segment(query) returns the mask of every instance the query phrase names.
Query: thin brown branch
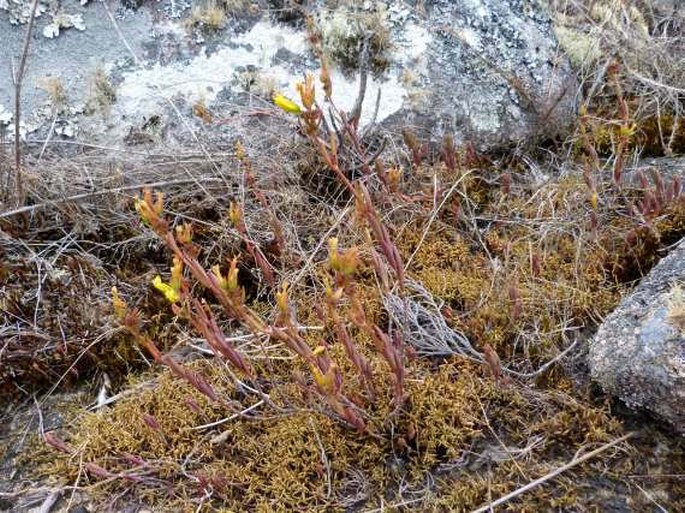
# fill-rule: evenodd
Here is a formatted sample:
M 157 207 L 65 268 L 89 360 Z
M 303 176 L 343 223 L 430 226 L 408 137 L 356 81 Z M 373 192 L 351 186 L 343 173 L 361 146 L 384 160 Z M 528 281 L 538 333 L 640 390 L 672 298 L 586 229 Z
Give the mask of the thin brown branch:
M 552 479 L 564 472 L 582 463 L 591 459 L 614 446 L 634 436 L 635 432 L 630 432 L 625 435 L 605 444 L 594 450 L 587 453 L 582 456 L 574 458 L 566 464 L 531 482 L 498 499 L 475 510 L 471 513 L 483 513 L 491 511 L 497 506 L 504 504 L 509 501 Z
M 349 123 L 355 127 L 357 127 L 359 123 L 362 111 L 362 106 L 365 96 L 367 86 L 369 62 L 369 50 L 371 33 L 365 35 L 361 52 L 360 61 L 360 77 L 359 92 L 352 110 L 349 117 Z
M 21 140 L 20 136 L 21 108 L 21 93 L 23 80 L 34 22 L 35 15 L 38 4 L 38 0 L 33 0 L 31 7 L 29 19 L 24 41 L 22 53 L 19 67 L 14 76 L 15 98 L 15 107 L 14 120 L 15 128 L 14 132 L 15 168 L 15 200 L 17 205 L 23 204 L 23 184 L 21 174 Z

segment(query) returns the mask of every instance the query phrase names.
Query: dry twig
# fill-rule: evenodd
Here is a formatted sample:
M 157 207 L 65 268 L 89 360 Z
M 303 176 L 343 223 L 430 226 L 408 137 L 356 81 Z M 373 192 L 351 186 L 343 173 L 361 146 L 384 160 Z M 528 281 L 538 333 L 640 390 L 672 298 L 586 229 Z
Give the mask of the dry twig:
M 33 0 L 31 7 L 21 58 L 19 66 L 14 75 L 15 99 L 15 111 L 14 115 L 15 135 L 14 145 L 15 153 L 15 200 L 17 205 L 23 204 L 23 185 L 21 175 L 21 143 L 20 132 L 21 110 L 21 93 L 23 80 L 34 22 L 35 15 L 38 4 L 38 0 Z M 9 171 L 6 180 L 6 190 L 9 190 Z
M 634 436 L 635 432 L 631 432 L 579 457 L 575 457 L 566 464 L 531 482 L 496 500 L 473 511 L 472 513 L 484 513 L 492 510 L 497 506 L 504 504 L 511 500 L 548 481 L 574 467 L 591 459 L 614 446 Z

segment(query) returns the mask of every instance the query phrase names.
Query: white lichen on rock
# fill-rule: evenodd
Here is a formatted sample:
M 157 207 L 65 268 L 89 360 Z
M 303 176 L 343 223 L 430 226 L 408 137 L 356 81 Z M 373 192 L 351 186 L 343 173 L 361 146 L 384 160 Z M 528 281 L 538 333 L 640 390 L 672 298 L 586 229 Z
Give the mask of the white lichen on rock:
M 0 0 L 0 10 L 8 11 L 10 23 L 15 25 L 24 24 L 29 21 L 31 14 L 32 2 L 29 0 Z M 35 12 L 35 16 L 39 17 L 47 11 L 49 7 L 47 2 L 39 2 Z
M 4 125 L 8 125 L 12 122 L 13 116 L 13 114 L 9 111 L 5 109 L 4 105 L 0 104 L 0 124 Z
M 80 31 L 86 30 L 86 26 L 81 14 L 66 14 L 61 12 L 52 15 L 52 22 L 43 28 L 43 37 L 52 38 L 59 36 L 61 30 L 70 28 L 74 28 Z

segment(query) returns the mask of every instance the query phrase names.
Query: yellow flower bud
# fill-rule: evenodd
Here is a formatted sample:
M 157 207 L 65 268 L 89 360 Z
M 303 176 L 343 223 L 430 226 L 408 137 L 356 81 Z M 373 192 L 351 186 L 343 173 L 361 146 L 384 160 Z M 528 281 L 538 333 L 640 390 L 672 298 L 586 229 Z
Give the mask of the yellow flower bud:
M 342 297 L 344 289 L 341 287 L 336 287 L 334 290 L 328 283 L 326 286 L 326 295 L 329 301 L 333 304 L 337 304 Z
M 339 271 L 342 275 L 346 276 L 350 276 L 354 274 L 356 270 L 358 262 L 358 249 L 355 247 L 353 247 L 344 252 L 339 258 L 340 265 Z
M 332 270 L 346 276 L 351 276 L 356 270 L 358 263 L 358 252 L 357 248 L 353 247 L 342 253 L 338 249 L 338 238 L 329 238 L 329 265 Z
M 234 149 L 235 147 L 236 158 L 241 161 L 243 161 L 246 159 L 246 155 L 245 148 L 241 141 L 237 141 L 235 144 Z
M 234 202 L 231 202 L 229 206 L 229 218 L 232 224 L 237 228 L 242 227 L 243 217 L 243 212 L 241 206 Z
M 598 196 L 596 192 L 593 192 L 590 198 L 590 203 L 593 209 L 596 210 L 598 205 Z
M 231 262 L 226 280 L 227 286 L 226 284 L 228 290 L 231 291 L 238 289 L 238 269 L 237 265 L 238 259 L 234 257 Z
M 306 110 L 310 110 L 314 107 L 315 99 L 315 94 L 314 81 L 313 77 L 311 73 L 307 73 L 304 82 L 296 83 L 296 88 L 300 96 L 302 102 Z
M 314 375 L 314 378 L 318 386 L 324 393 L 329 394 L 334 392 L 335 370 L 332 364 L 330 370 L 324 374 L 316 367 L 312 365 L 312 371 Z
M 159 216 L 163 213 L 163 208 L 164 196 L 162 192 L 156 192 L 154 203 L 152 197 L 152 193 L 150 189 L 145 189 L 143 192 L 143 200 L 150 210 Z
M 289 314 L 289 301 L 288 288 L 289 284 L 287 282 L 282 285 L 281 289 L 276 294 L 277 305 L 280 312 L 284 314 Z
M 153 217 L 158 218 L 163 213 L 163 194 L 160 192 L 156 194 L 156 198 L 153 203 L 152 194 L 149 189 L 144 189 L 142 199 L 136 196 L 135 201 L 135 208 L 141 218 L 146 224 L 150 224 Z
M 171 270 L 171 276 L 170 285 L 175 292 L 180 292 L 183 276 L 183 261 L 175 256 L 173 259 L 173 264 Z
M 338 244 L 338 240 L 335 236 L 328 239 L 329 257 L 329 265 L 333 270 L 337 270 L 339 265 Z
M 285 112 L 290 114 L 299 115 L 302 113 L 301 107 L 296 103 L 283 95 L 279 93 L 279 94 L 274 95 L 273 100 L 275 105 L 277 106 Z
M 402 172 L 398 167 L 393 167 L 387 171 L 387 176 L 390 187 L 396 190 L 401 180 L 402 176 Z
M 180 297 L 179 293 L 175 290 L 168 284 L 162 282 L 161 277 L 158 275 L 153 279 L 152 284 L 155 289 L 162 293 L 165 297 L 170 303 L 175 303 L 179 301 Z

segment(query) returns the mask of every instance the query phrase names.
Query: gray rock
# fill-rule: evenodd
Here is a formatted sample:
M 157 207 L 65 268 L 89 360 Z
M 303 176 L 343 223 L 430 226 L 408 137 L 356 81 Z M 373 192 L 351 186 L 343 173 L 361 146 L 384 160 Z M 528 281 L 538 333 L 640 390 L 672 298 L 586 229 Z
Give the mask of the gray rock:
M 608 392 L 624 401 L 631 408 L 646 409 L 667 422 L 678 432 L 685 436 L 685 241 L 681 243 L 653 269 L 636 288 L 601 325 L 589 348 L 589 361 L 592 377 Z
M 676 157 L 657 157 L 640 159 L 633 166 L 627 167 L 623 175 L 622 181 L 623 185 L 628 187 L 642 190 L 645 185 L 653 191 L 657 191 L 657 178 L 661 182 L 666 190 L 682 189 L 685 179 L 685 157 L 678 156 Z
M 548 13 L 539 3 L 519 0 L 495 0 L 473 1 L 434 0 L 421 2 L 425 7 L 425 17 L 417 22 L 431 35 L 425 51 L 415 59 L 414 66 L 419 75 L 417 81 L 426 92 L 420 100 L 411 104 L 405 103 L 402 109 L 385 122 L 386 126 L 402 128 L 408 124 L 434 139 L 440 139 L 444 133 L 453 133 L 458 142 L 471 141 L 480 149 L 486 150 L 521 142 L 564 135 L 573 122 L 576 108 L 577 82 L 569 63 L 559 50 Z
M 660 174 L 664 182 L 668 183 L 675 179 L 685 180 L 685 157 L 679 156 L 674 157 L 660 157 L 648 158 L 640 160 L 638 165 L 627 170 L 626 177 L 629 183 L 638 183 L 638 174 L 641 173 L 651 180 L 654 169 Z
M 479 149 L 490 149 L 563 133 L 573 120 L 577 85 L 569 65 L 558 50 L 547 13 L 540 4 L 526 0 L 495 0 L 475 1 L 431 0 L 400 3 L 387 0 L 347 3 L 333 8 L 330 1 L 301 2 L 317 22 L 325 49 L 333 61 L 333 94 L 336 106 L 349 112 L 355 104 L 359 78 L 350 67 L 359 66 L 363 41 L 370 37 L 369 66 L 372 71 L 362 111 L 362 125 L 375 121 L 394 133 L 410 126 L 418 135 L 440 141 L 446 133 L 454 133 L 457 144 L 472 140 Z M 224 119 L 237 110 L 270 107 L 273 89 L 295 97 L 295 84 L 307 70 L 318 74 L 318 60 L 312 51 L 302 23 L 280 18 L 268 9 L 233 14 L 227 27 L 218 33 L 187 29 L 188 9 L 177 18 L 166 9 L 168 1 L 144 5 L 136 13 L 112 3 L 117 27 L 99 2 L 80 5 L 79 0 L 63 0 L 63 7 L 84 23 L 49 39 L 44 36 L 55 13 L 48 10 L 37 20 L 23 92 L 21 119 L 30 140 L 53 125 L 54 110 L 40 83 L 47 76 L 57 78 L 64 86 L 69 107 L 61 108 L 57 121 L 74 127 L 63 137 L 70 135 L 89 142 L 120 145 L 133 126 L 160 114 L 170 120 L 182 115 L 186 120 L 177 123 L 183 133 L 193 123 L 192 105 L 199 100 Z M 12 7 L 0 0 L 0 40 L 9 54 L 19 58 L 25 30 L 5 17 L 4 11 L 25 8 L 28 0 L 12 0 Z M 94 79 L 98 66 L 106 71 L 116 91 L 116 102 L 93 117 Z M 0 124 L 10 124 L 13 89 L 10 76 L 0 74 Z M 169 108 L 172 101 L 184 106 L 182 111 Z M 162 131 L 173 136 L 179 130 Z M 129 48 L 140 60 L 134 62 Z M 236 119 L 227 132 L 241 122 Z

